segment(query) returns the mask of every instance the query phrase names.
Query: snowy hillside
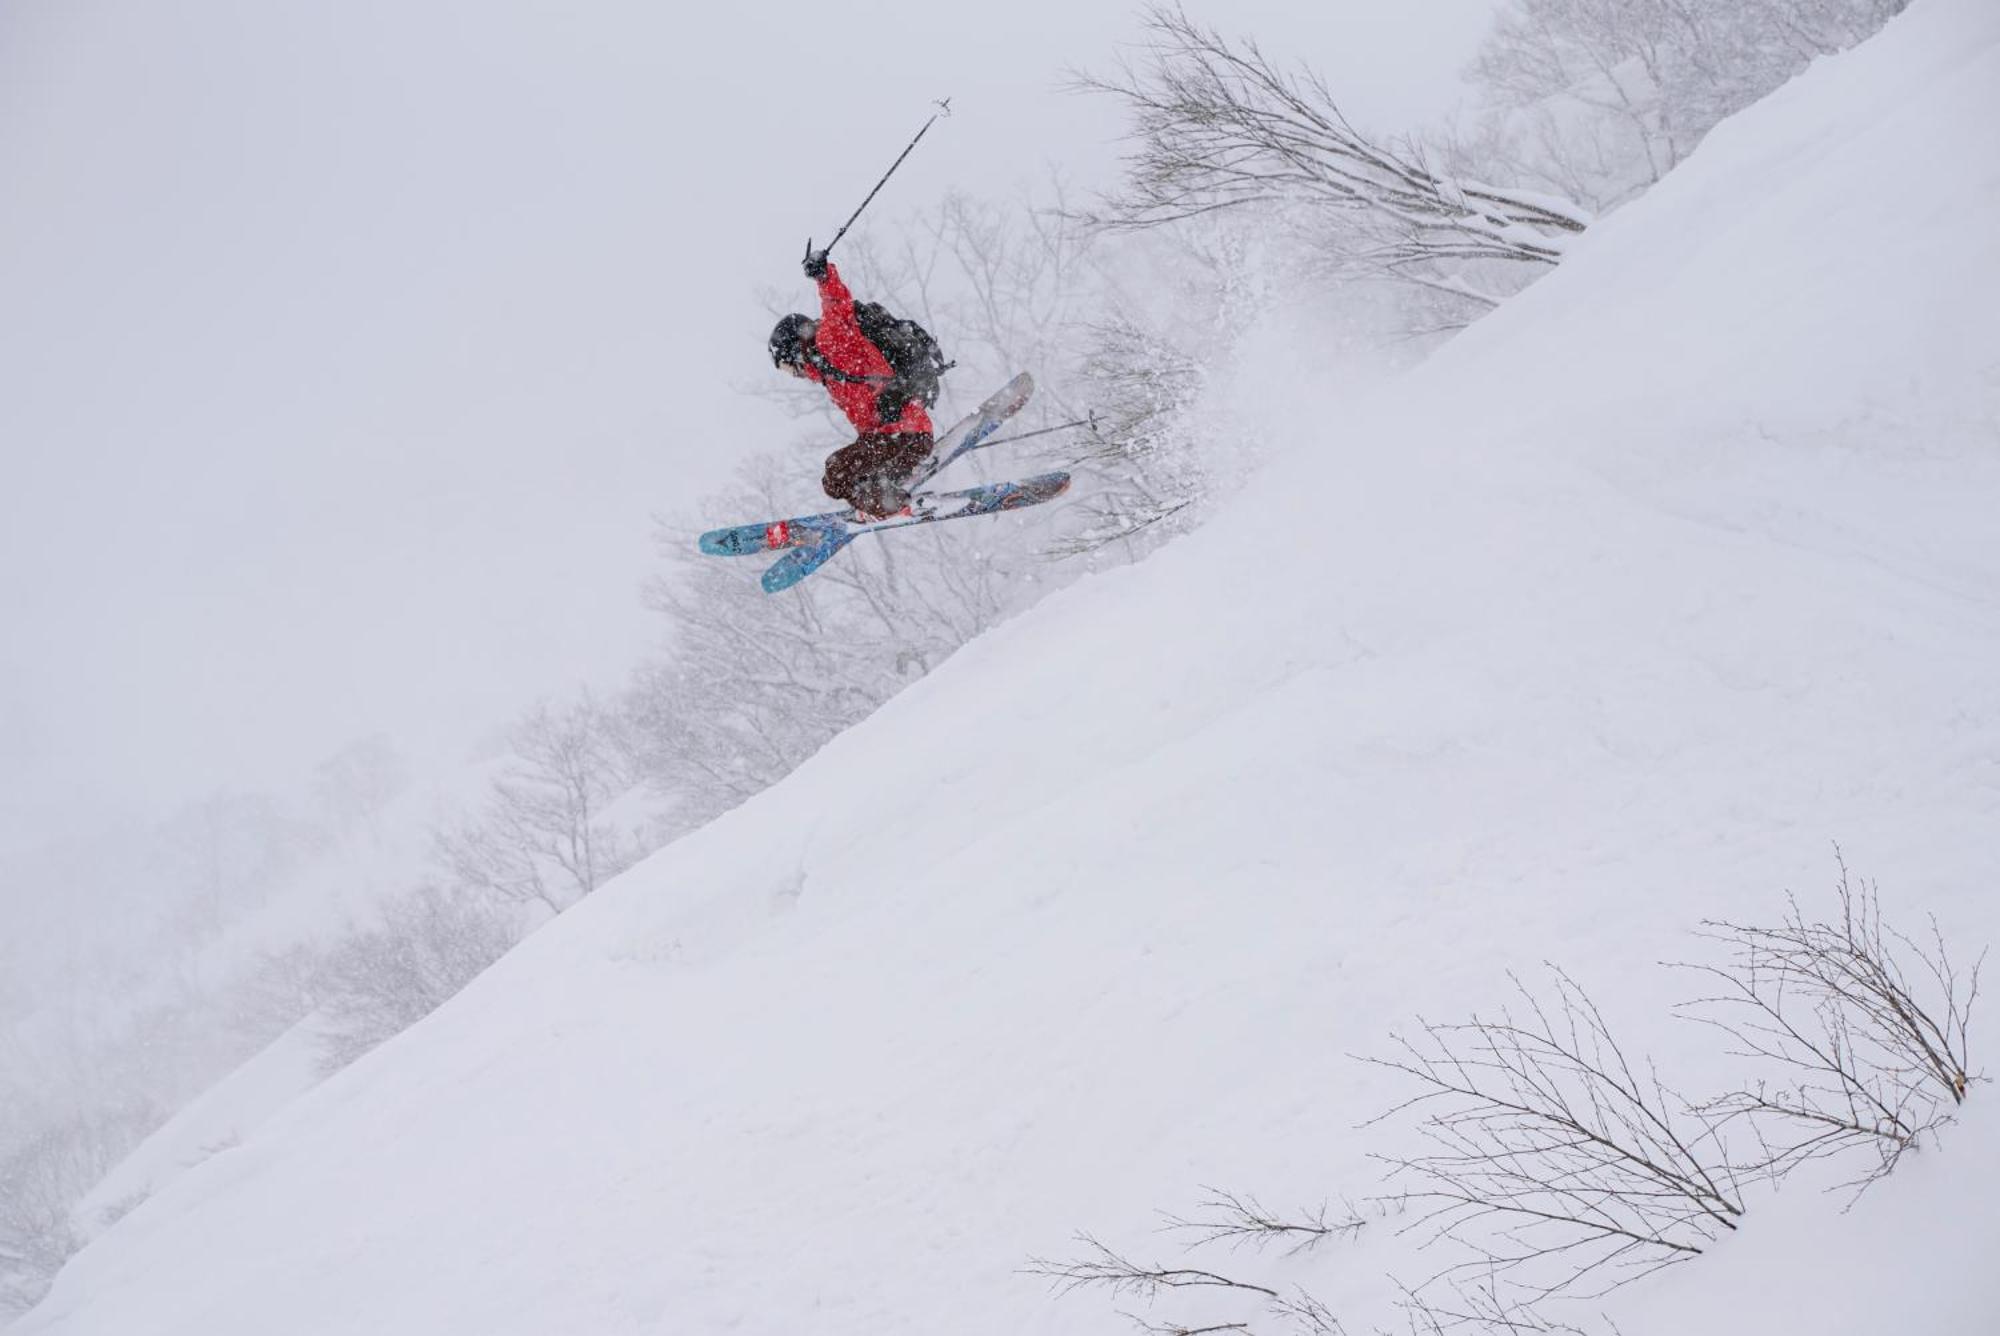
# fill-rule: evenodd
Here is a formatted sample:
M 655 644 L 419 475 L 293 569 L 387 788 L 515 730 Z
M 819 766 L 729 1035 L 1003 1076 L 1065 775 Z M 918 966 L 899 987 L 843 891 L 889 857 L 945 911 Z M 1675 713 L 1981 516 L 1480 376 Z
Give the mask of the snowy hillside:
M 1086 581 L 970 646 L 767 794 L 650 859 L 523 945 L 455 1000 L 148 1201 L 75 1258 L 20 1332 L 69 1336 L 391 1333 L 1090 1333 L 1123 1325 L 1100 1296 L 1056 1297 L 1020 1268 L 1082 1231 L 1160 1251 L 1156 1210 L 1186 1210 L 1210 1184 L 1288 1204 L 1376 1192 L 1369 1120 L 1407 1093 L 1347 1055 L 1377 1053 L 1417 1014 L 1450 1019 L 1505 1001 L 1508 972 L 1566 967 L 1661 1066 L 1699 1072 L 1713 1041 L 1661 1016 L 1686 986 L 1663 969 L 1701 917 L 1775 918 L 1787 889 L 1817 897 L 1835 877 L 1834 842 L 1901 918 L 1935 913 L 1954 943 L 2000 942 L 2000 228 L 2000 11 L 1987 0 L 1920 0 L 1878 37 L 1727 123 L 1664 185 L 1588 234 L 1558 272 L 1366 402 L 1332 397 L 1315 381 L 1311 312 L 1287 312 L 1216 391 L 1215 414 L 1288 444 L 1211 525 L 1140 566 Z M 1605 1303 L 1627 1331 L 1769 1331 L 1810 1310 L 1812 1331 L 1991 1331 L 2000 1277 L 1965 1260 L 1999 1248 L 2000 1126 L 1979 1089 L 1964 1124 L 1851 1211 L 1804 1188 L 1754 1205 L 1741 1238 Z M 1243 1264 L 1308 1288 L 1359 1332 L 1381 1321 L 1409 1241 L 1372 1231 L 1350 1244 Z M 1820 1250 L 1850 1278 L 1836 1295 L 1811 1265 Z

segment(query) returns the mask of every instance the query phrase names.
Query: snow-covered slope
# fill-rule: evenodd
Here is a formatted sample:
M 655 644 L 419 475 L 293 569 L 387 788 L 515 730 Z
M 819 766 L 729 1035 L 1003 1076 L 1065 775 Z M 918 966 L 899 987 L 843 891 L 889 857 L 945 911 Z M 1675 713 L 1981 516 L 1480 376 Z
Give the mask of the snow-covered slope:
M 514 953 L 453 1003 L 160 1193 L 79 1256 L 23 1330 L 34 1333 L 959 1333 L 1088 1332 L 1119 1322 L 1091 1299 L 1056 1300 L 1017 1268 L 1084 1229 L 1147 1246 L 1155 1208 L 1185 1209 L 1206 1183 L 1294 1203 L 1374 1188 L 1363 1121 L 1398 1094 L 1383 1073 L 1350 1062 L 1417 1012 L 1446 1018 L 1502 999 L 1506 971 L 1560 961 L 1666 1069 L 1700 1073 L 1706 1039 L 1657 1018 L 1683 985 L 1654 966 L 1702 915 L 1773 916 L 1787 887 L 1812 896 L 1832 879 L 1835 840 L 1896 912 L 1934 911 L 1956 939 L 2000 939 L 1992 875 L 2000 855 L 2000 187 L 2000 11 L 1985 0 L 1920 0 L 1878 38 L 1727 124 L 1669 181 L 1587 237 L 1564 268 L 1374 399 L 1333 402 L 1316 384 L 1305 314 L 1233 377 L 1227 414 L 1292 443 L 1208 528 L 1138 567 L 1088 581 L 973 645 L 763 797 L 651 859 Z M 1783 1284 L 1807 1281 L 1779 1225 L 1865 1258 L 1873 1197 L 1832 1227 L 1836 1201 L 1792 1193 L 1721 1253 L 1650 1283 L 1643 1317 L 1665 1331 L 1709 1301 L 1701 1276 L 1744 1290 L 1743 1250 Z M 1881 1194 L 1883 1219 L 1997 1246 L 1988 1205 L 1999 1186 L 1981 1089 L 1973 1121 Z M 1283 1264 L 1359 1329 L 1380 1316 L 1385 1263 L 1371 1240 Z M 1928 1330 L 1971 1332 L 1966 1315 L 2000 1312 L 2000 1275 L 1959 1269 Z M 1821 1331 L 1859 1330 L 1871 1304 L 1828 1305 Z

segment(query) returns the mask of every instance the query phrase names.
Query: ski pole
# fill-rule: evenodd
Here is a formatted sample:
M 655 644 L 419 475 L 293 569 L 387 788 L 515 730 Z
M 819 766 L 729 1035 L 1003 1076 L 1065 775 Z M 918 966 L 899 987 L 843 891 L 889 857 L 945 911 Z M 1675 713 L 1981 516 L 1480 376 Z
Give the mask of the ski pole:
M 985 444 L 989 446 L 1018 441 L 1079 427 L 1089 427 L 1094 433 L 1097 427 L 1097 416 L 1094 412 L 1088 417 L 1061 424 L 998 438 Z
M 935 103 L 939 109 L 924 124 L 845 223 L 841 227 L 821 253 L 830 253 L 909 154 L 936 120 L 950 114 L 949 97 Z M 812 249 L 809 242 L 808 251 Z

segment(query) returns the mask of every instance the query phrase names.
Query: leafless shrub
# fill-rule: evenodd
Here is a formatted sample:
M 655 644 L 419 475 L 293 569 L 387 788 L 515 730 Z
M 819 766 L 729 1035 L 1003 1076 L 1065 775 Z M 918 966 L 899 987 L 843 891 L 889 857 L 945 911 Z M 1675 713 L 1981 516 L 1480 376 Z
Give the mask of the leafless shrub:
M 1523 1010 L 1452 1025 L 1425 1024 L 1420 1040 L 1398 1038 L 1404 1057 L 1367 1060 L 1415 1080 L 1422 1092 L 1383 1116 L 1422 1107 L 1421 1133 L 1435 1148 L 1428 1154 L 1384 1158 L 1393 1175 L 1419 1183 L 1391 1199 L 1421 1212 L 1414 1224 L 1472 1251 L 1475 1259 L 1445 1268 L 1442 1278 L 1479 1274 L 1502 1277 L 1522 1295 L 1545 1296 L 1588 1284 L 1602 1290 L 1699 1253 L 1718 1232 L 1733 1230 L 1743 1211 L 1733 1170 L 1715 1138 L 1722 1116 L 1690 1106 L 1649 1071 L 1636 1071 L 1594 1003 L 1572 979 L 1556 970 L 1553 1004 L 1545 1004 L 1516 979 Z
M 1954 963 L 1934 919 L 1923 943 L 1884 924 L 1876 885 L 1851 878 L 1843 860 L 1836 889 L 1839 911 L 1827 919 L 1809 918 L 1794 898 L 1783 921 L 1773 928 L 1707 921 L 1700 935 L 1726 950 L 1724 964 L 1682 965 L 1719 985 L 1720 991 L 1689 1004 L 1686 1013 L 1728 1034 L 1736 1052 L 1783 1074 L 1783 1078 L 1727 1094 L 1708 1103 L 1710 1116 L 1747 1119 L 1767 1152 L 1762 1167 L 1779 1174 L 1802 1163 L 1859 1148 L 1873 1153 L 1876 1164 L 1863 1183 L 1887 1173 L 1965 1099 L 1972 1079 L 1967 1038 L 1984 954 L 1965 972 Z

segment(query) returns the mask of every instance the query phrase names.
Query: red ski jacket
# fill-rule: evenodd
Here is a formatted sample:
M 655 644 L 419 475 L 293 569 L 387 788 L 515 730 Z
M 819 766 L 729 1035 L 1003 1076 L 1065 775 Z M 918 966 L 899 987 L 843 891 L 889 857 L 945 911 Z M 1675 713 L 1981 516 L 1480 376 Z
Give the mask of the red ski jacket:
M 809 377 L 825 386 L 833 401 L 860 434 L 933 434 L 933 424 L 921 402 L 912 400 L 894 422 L 883 422 L 877 412 L 877 397 L 894 372 L 886 356 L 864 335 L 856 318 L 854 298 L 830 262 L 824 277 L 817 282 L 823 311 L 813 346 L 836 371 L 857 379 L 847 380 L 826 376 L 811 358 L 804 367 Z

